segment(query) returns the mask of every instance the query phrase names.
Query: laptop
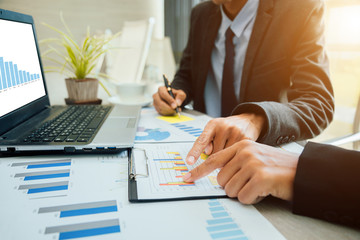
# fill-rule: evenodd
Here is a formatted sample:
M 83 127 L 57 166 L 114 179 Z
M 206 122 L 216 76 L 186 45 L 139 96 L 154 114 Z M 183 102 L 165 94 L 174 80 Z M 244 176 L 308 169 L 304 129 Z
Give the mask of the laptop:
M 140 114 L 141 106 L 84 105 L 62 106 L 50 106 L 49 98 L 46 86 L 35 30 L 33 18 L 28 15 L 0 9 L 0 30 L 1 34 L 0 41 L 0 154 L 10 154 L 34 152 L 56 153 L 96 153 L 117 152 L 133 146 L 135 135 Z

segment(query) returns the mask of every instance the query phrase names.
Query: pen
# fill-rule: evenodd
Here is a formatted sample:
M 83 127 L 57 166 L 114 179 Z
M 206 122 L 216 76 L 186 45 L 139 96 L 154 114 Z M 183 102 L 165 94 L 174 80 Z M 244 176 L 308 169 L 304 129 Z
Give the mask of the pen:
M 171 86 L 166 76 L 165 75 L 164 73 L 163 75 L 164 83 L 167 90 L 170 95 L 173 99 L 175 99 L 174 94 L 173 94 Z M 180 112 L 179 107 L 175 107 L 177 108 L 175 109 L 177 114 L 178 114 L 178 115 L 180 119 Z

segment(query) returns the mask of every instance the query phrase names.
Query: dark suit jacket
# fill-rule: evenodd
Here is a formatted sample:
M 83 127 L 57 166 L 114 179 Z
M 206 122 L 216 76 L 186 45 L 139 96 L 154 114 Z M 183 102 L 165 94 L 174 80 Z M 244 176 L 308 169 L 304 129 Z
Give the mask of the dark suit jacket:
M 354 226 L 360 229 L 360 152 L 347 150 L 333 146 L 315 143 L 308 143 L 305 148 L 299 159 L 294 185 L 293 213 L 324 219 L 328 221 Z
M 240 102 L 232 114 L 238 114 L 246 112 L 254 112 L 264 114 L 267 119 L 267 126 L 262 133 L 258 142 L 274 145 L 311 138 L 320 133 L 329 123 L 332 119 L 334 108 L 333 90 L 329 79 L 328 62 L 324 49 L 324 26 L 323 22 L 324 8 L 324 3 L 320 0 L 260 0 L 260 4 L 246 55 L 240 89 Z M 210 2 L 205 2 L 196 6 L 192 11 L 190 31 L 187 45 L 183 53 L 179 69 L 171 85 L 175 88 L 184 90 L 187 95 L 186 104 L 193 100 L 195 110 L 205 112 L 204 93 L 205 84 L 211 61 L 211 54 L 221 21 L 220 7 Z

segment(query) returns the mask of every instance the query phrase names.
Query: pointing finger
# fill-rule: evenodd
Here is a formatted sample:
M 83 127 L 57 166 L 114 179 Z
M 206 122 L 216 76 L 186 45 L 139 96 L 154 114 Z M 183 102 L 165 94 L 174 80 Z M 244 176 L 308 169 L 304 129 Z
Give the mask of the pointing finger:
M 186 162 L 191 165 L 194 164 L 204 150 L 209 144 L 212 140 L 215 133 L 215 126 L 212 125 L 210 121 L 205 127 L 204 131 L 201 134 L 196 140 L 193 146 L 190 150 L 186 158 Z
M 208 158 L 201 164 L 186 174 L 184 175 L 183 180 L 186 182 L 192 182 L 198 179 L 207 175 L 216 169 L 224 166 L 233 158 L 236 153 L 236 149 L 234 148 L 229 148 L 212 155 Z

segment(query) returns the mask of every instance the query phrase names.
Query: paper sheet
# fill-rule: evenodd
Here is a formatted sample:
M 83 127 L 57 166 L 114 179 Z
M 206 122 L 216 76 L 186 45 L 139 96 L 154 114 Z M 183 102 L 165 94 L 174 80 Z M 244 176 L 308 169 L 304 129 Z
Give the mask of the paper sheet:
M 57 158 L 53 156 L 6 158 L 0 160 L 0 188 L 3 196 L 0 200 L 0 239 L 76 239 L 82 237 L 96 237 L 96 239 L 115 239 L 124 238 L 125 223 L 122 215 L 123 203 L 126 198 L 122 190 L 127 188 L 127 154 L 96 156 L 70 156 Z M 67 186 L 65 189 L 57 186 Z
M 50 166 L 36 169 L 26 168 L 34 162 L 63 160 L 63 157 L 58 158 L 51 156 L 11 158 L 2 158 L 0 162 L 0 188 L 1 192 L 0 205 L 0 239 L 13 240 L 32 239 L 43 240 L 71 239 L 132 239 L 182 239 L 186 236 L 190 239 L 227 239 L 231 238 L 244 239 L 284 239 L 280 233 L 252 206 L 245 206 L 234 200 L 228 199 L 132 204 L 127 201 L 128 160 L 126 156 L 121 155 L 107 155 L 101 156 L 91 155 L 65 157 L 71 159 L 71 165 L 57 166 Z M 21 185 L 68 181 L 69 188 L 64 196 L 48 196 L 41 198 L 29 198 L 28 194 L 17 188 Z M 43 179 L 26 180 L 24 174 L 34 173 L 34 176 L 40 176 L 39 172 L 52 171 L 61 171 L 71 170 L 69 176 L 61 175 L 57 177 L 43 176 Z M 11 164 L 28 162 L 28 165 L 14 166 Z M 55 172 L 42 175 L 60 174 Z

